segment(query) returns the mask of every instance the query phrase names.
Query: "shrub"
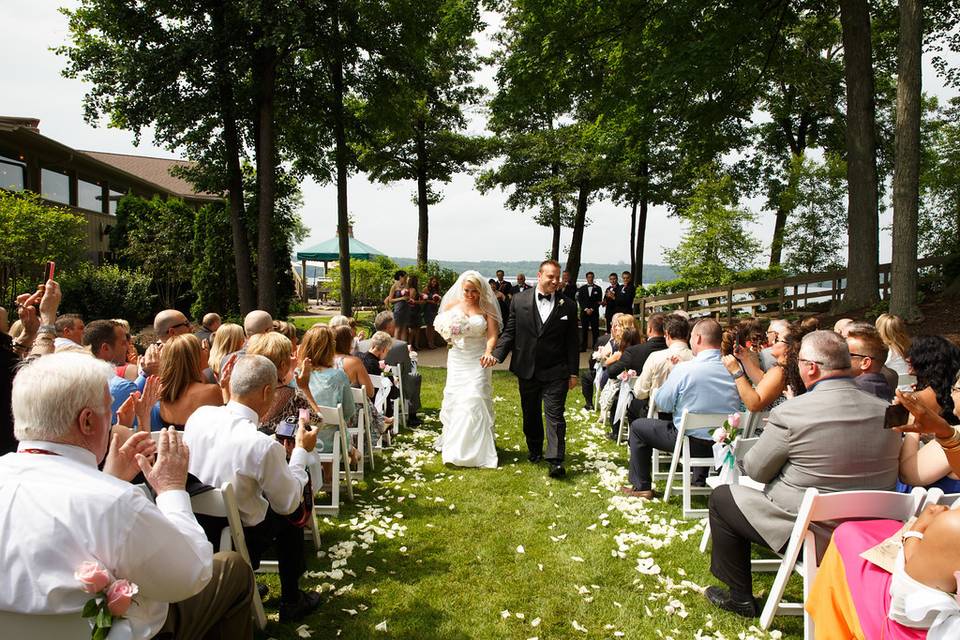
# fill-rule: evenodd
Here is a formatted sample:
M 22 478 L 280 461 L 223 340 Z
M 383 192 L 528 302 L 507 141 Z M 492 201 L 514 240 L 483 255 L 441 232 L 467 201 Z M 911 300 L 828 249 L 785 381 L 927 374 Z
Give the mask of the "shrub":
M 112 265 L 98 267 L 88 263 L 82 263 L 75 268 L 63 272 L 57 279 L 61 286 L 63 296 L 60 309 L 64 312 L 81 314 L 86 320 L 99 319 L 124 318 L 134 325 L 148 324 L 152 321 L 153 299 L 151 277 L 138 270 L 131 270 Z

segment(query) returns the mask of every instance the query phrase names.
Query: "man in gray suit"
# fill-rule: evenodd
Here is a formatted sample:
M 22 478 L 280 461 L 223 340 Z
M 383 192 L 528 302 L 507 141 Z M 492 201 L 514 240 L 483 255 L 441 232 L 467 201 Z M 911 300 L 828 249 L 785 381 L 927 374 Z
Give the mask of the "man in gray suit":
M 420 407 L 420 397 L 421 375 L 411 373 L 412 365 L 408 345 L 405 341 L 394 339 L 389 351 L 384 359 L 387 365 L 401 365 L 401 384 L 405 399 L 409 401 L 410 405 L 407 424 L 411 426 L 418 426 L 421 422 L 416 415 Z M 394 335 L 394 315 L 389 311 L 382 311 L 375 317 L 374 324 L 375 331 L 384 331 L 391 335 Z M 357 349 L 361 353 L 366 353 L 370 347 L 370 339 L 359 341 Z
M 704 595 L 716 606 L 746 617 L 756 617 L 760 611 L 753 597 L 750 558 L 751 542 L 781 552 L 785 550 L 806 488 L 815 487 L 822 492 L 857 490 L 892 490 L 897 482 L 900 434 L 882 428 L 887 403 L 859 389 L 850 377 L 851 359 L 845 340 L 831 331 L 815 331 L 803 339 L 798 359 L 801 377 L 808 391 L 773 409 L 758 442 L 746 455 L 741 463 L 743 474 L 766 485 L 763 491 L 737 485 L 724 485 L 714 490 L 709 501 L 709 518 L 713 540 L 711 572 L 730 587 L 729 591 L 716 586 L 707 587 Z

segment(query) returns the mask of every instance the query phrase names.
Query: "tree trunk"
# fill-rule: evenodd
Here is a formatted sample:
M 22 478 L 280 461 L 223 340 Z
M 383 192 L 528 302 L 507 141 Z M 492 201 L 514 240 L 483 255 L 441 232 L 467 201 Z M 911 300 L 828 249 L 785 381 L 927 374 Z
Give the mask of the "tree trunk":
M 573 234 L 570 248 L 567 260 L 566 269 L 570 275 L 571 282 L 576 282 L 579 274 L 579 270 L 581 266 L 581 255 L 586 215 L 590 193 L 589 182 L 585 180 L 580 183 L 578 195 L 577 208 L 573 228 Z
M 559 260 L 560 250 L 560 238 L 562 222 L 562 214 L 560 196 L 554 191 L 551 196 L 552 214 L 551 220 L 552 236 L 550 259 L 554 260 Z M 560 170 L 558 165 L 555 163 L 551 165 L 551 174 L 556 182 Z
M 917 321 L 922 317 L 917 303 L 917 261 L 920 149 L 921 88 L 922 8 L 920 0 L 900 0 L 900 39 L 898 47 L 898 68 L 895 143 L 895 160 L 893 184 L 893 248 L 891 268 L 890 311 L 908 321 Z
M 770 257 L 769 267 L 777 266 L 781 264 L 785 225 L 789 212 L 782 202 L 777 207 Z
M 218 2 L 214 7 L 211 15 L 214 32 L 220 44 L 217 48 L 216 69 L 220 113 L 223 129 L 223 139 L 225 160 L 227 175 L 227 184 L 235 273 L 240 311 L 243 316 L 255 308 L 256 296 L 251 270 L 251 256 L 245 218 L 243 182 L 240 161 L 241 148 L 234 107 L 235 96 L 233 89 L 233 81 L 225 58 L 227 50 L 226 44 L 227 36 L 223 2 Z
M 643 259 L 645 244 L 645 230 L 647 225 L 649 201 L 645 188 L 641 194 L 640 203 L 640 214 L 637 222 L 636 233 L 637 240 L 636 243 L 635 255 L 632 260 L 636 265 L 632 272 L 632 280 L 636 287 L 642 286 L 643 266 Z
M 418 218 L 417 263 L 419 269 L 426 269 L 428 258 L 428 237 L 429 233 L 428 204 L 429 193 L 428 186 L 426 147 L 423 129 L 419 127 L 417 133 L 417 184 Z
M 274 255 L 272 237 L 275 191 L 275 169 L 274 98 L 276 79 L 277 54 L 275 49 L 268 47 L 257 50 L 255 76 L 257 80 L 257 102 L 258 134 L 256 155 L 258 192 L 257 287 L 257 307 L 272 314 L 276 311 L 276 296 Z
M 631 274 L 636 277 L 637 270 L 636 247 L 636 241 L 637 231 L 636 227 L 638 200 L 638 197 L 633 197 L 631 203 L 630 234 L 630 238 Z
M 332 79 L 334 91 L 333 112 L 336 161 L 337 209 L 337 226 L 340 279 L 341 314 L 349 317 L 353 315 L 352 304 L 352 283 L 350 265 L 350 250 L 349 246 L 350 230 L 347 183 L 348 176 L 347 157 L 347 148 L 344 118 L 344 86 L 342 57 L 340 45 L 339 13 L 340 3 L 335 3 L 332 9 L 332 31 L 337 43 L 334 48 Z
M 848 209 L 848 258 L 846 292 L 838 310 L 854 309 L 875 304 L 879 300 L 878 201 L 876 159 L 874 87 L 872 61 L 870 16 L 867 0 L 840 0 L 840 11 L 845 64 L 844 70 L 846 86 L 847 108 L 846 139 L 847 151 Z

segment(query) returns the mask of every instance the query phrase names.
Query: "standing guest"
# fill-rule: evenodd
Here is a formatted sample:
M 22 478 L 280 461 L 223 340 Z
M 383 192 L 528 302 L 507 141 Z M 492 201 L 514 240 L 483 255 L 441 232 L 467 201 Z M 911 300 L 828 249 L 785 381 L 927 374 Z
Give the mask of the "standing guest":
M 409 324 L 408 329 L 408 341 L 414 349 L 420 348 L 422 317 L 421 309 L 422 307 L 422 301 L 420 297 L 418 277 L 414 275 L 408 278 L 407 316 Z
M 672 421 L 641 418 L 631 423 L 629 439 L 630 457 L 630 485 L 622 488 L 623 494 L 650 499 L 654 496 L 651 481 L 651 456 L 653 448 L 668 452 L 673 452 L 684 410 L 696 413 L 730 414 L 739 410 L 740 402 L 734 381 L 722 363 L 720 349 L 723 331 L 714 319 L 702 319 L 694 327 L 690 338 L 694 360 L 677 364 L 655 396 L 658 410 L 672 414 Z M 689 431 L 691 454 L 695 457 L 709 457 L 712 453 L 712 439 L 708 428 Z M 694 468 L 694 484 L 701 485 L 705 482 L 707 468 Z
M 756 617 L 760 611 L 753 596 L 750 557 L 752 543 L 782 552 L 788 543 L 806 488 L 813 487 L 822 492 L 857 490 L 891 490 L 896 481 L 900 434 L 883 428 L 887 403 L 861 391 L 848 376 L 851 364 L 846 341 L 833 331 L 815 331 L 804 337 L 800 348 L 799 371 L 807 392 L 776 407 L 756 445 L 747 453 L 741 464 L 744 474 L 766 486 L 762 491 L 739 485 L 723 485 L 714 490 L 709 499 L 709 518 L 713 540 L 711 572 L 730 588 L 711 586 L 704 591 L 707 599 L 718 607 L 746 617 Z
M 522 292 L 532 287 L 526 281 L 524 273 L 518 273 L 515 279 L 516 281 L 512 291 L 513 296 L 514 295 Z
M 442 297 L 439 280 L 437 276 L 430 276 L 427 286 L 421 297 L 423 301 L 423 320 L 425 327 L 426 344 L 428 349 L 433 349 L 437 343 L 436 333 L 433 326 L 434 321 L 437 315 Z
M 279 615 L 281 624 L 301 619 L 317 608 L 320 603 L 320 594 L 299 589 L 299 579 L 305 570 L 303 530 L 286 517 L 300 507 L 308 480 L 306 469 L 308 454 L 316 445 L 317 430 L 309 430 L 306 420 L 300 420 L 295 436 L 296 444 L 288 462 L 283 444 L 256 429 L 272 404 L 278 377 L 276 367 L 265 357 L 258 355 L 244 355 L 237 358 L 231 372 L 229 383 L 230 402 L 226 406 L 201 408 L 190 417 L 184 433 L 184 441 L 191 451 L 189 471 L 203 482 L 215 486 L 230 482 L 234 484 L 238 506 L 252 565 L 258 567 L 263 553 L 273 546 L 277 556 L 281 588 Z
M 0 526 L 7 534 L 0 541 L 5 587 L 0 594 L 0 610 L 32 615 L 76 615 L 78 620 L 89 596 L 76 574 L 84 562 L 98 563 L 112 579 L 133 582 L 140 590 L 115 630 L 126 637 L 146 639 L 158 636 L 185 638 L 253 638 L 250 606 L 254 576 L 240 555 L 234 552 L 214 554 L 192 512 L 189 496 L 185 490 L 189 453 L 176 432 L 162 432 L 157 447 L 147 433 L 134 434 L 120 447 L 118 435 L 110 436 L 109 366 L 82 354 L 64 353 L 41 358 L 21 369 L 13 386 L 13 405 L 20 452 L 0 457 Z M 141 470 L 157 497 L 155 505 L 131 481 Z
M 255 335 L 273 331 L 273 318 L 268 312 L 261 310 L 253 310 L 244 317 L 244 331 L 247 339 Z
M 594 273 L 589 270 L 585 275 L 586 283 L 577 290 L 576 298 L 580 309 L 581 335 L 580 351 L 584 353 L 587 349 L 587 336 L 589 331 L 592 337 L 591 344 L 596 349 L 599 334 L 599 308 L 604 295 L 599 286 L 594 283 Z
M 615 302 L 617 310 L 622 313 L 633 315 L 634 312 L 633 307 L 634 300 L 636 296 L 636 286 L 632 281 L 632 275 L 628 270 L 621 273 L 622 280 L 622 284 L 619 289 Z
M 513 286 L 509 283 L 505 281 L 505 273 L 502 269 L 496 270 L 496 280 L 492 284 L 494 292 L 499 304 L 502 318 L 508 317 L 510 305 L 513 293 Z
M 561 275 L 561 283 L 559 289 L 558 289 L 562 295 L 576 301 L 576 298 L 578 289 L 575 281 L 573 280 L 569 271 L 564 270 Z
M 232 323 L 226 323 L 221 325 L 215 335 L 208 359 L 208 365 L 217 380 L 219 379 L 221 371 L 221 366 L 226 360 L 229 355 L 238 351 L 243 347 L 245 340 L 245 334 L 243 328 L 239 325 Z
M 394 281 L 390 289 L 384 302 L 386 307 L 392 310 L 395 323 L 393 337 L 399 340 L 408 341 L 407 328 L 409 324 L 407 314 L 408 308 L 407 301 L 408 297 L 407 284 L 407 272 L 403 270 L 397 270 L 394 275 Z
M 55 321 L 56 334 L 57 336 L 54 342 L 55 352 L 72 351 L 82 352 L 87 350 L 81 346 L 83 334 L 85 326 L 81 317 L 76 314 L 63 314 Z
M 111 399 L 112 423 L 116 422 L 117 411 L 130 395 L 138 390 L 134 382 L 118 375 L 117 365 L 121 364 L 125 369 L 126 347 L 127 343 L 126 334 L 122 326 L 111 320 L 95 320 L 85 327 L 83 335 L 83 344 L 89 348 L 95 358 L 105 361 L 113 367 L 113 373 L 108 382 Z
M 417 373 L 413 373 L 409 347 L 405 341 L 395 339 L 384 359 L 386 364 L 392 366 L 400 366 L 401 372 L 401 383 L 405 400 L 409 403 L 408 419 L 407 423 L 411 426 L 418 426 L 421 422 L 416 415 L 420 407 L 420 392 L 422 377 Z M 388 311 L 382 311 L 375 317 L 374 326 L 376 331 L 384 331 L 392 335 L 394 324 L 393 314 Z M 361 353 L 369 350 L 370 340 L 364 340 L 359 343 L 358 348 Z
M 175 336 L 190 333 L 191 326 L 189 321 L 183 313 L 174 309 L 160 311 L 155 317 L 153 327 L 158 339 L 160 343 L 165 343 Z
M 213 341 L 214 335 L 222 323 L 221 317 L 215 313 L 208 313 L 203 316 L 201 327 L 195 334 L 201 342 L 207 340 L 210 345 Z
M 132 336 L 129 322 L 126 319 L 116 318 L 112 320 L 124 329 L 126 344 L 125 365 L 122 372 L 120 366 L 117 367 L 117 374 L 130 380 L 135 381 L 138 375 L 138 369 L 139 355 Z
M 910 373 L 908 364 L 905 358 L 911 347 L 911 338 L 902 319 L 898 316 L 890 314 L 883 314 L 877 318 L 875 325 L 884 343 L 888 349 L 888 355 L 885 365 L 900 375 L 906 375 Z
M 864 328 L 856 327 L 849 330 L 846 341 L 850 352 L 852 367 L 851 371 L 856 385 L 863 390 L 876 396 L 888 402 L 892 402 L 896 386 L 890 386 L 888 379 L 882 373 L 887 357 L 887 348 L 880 337 L 879 333 L 872 326 L 868 325 Z
M 202 374 L 202 352 L 199 340 L 193 334 L 186 334 L 170 338 L 163 348 L 160 370 L 160 399 L 154 406 L 152 414 L 152 423 L 154 431 L 167 426 L 182 430 L 188 419 L 199 407 L 208 405 L 219 406 L 223 404 L 222 391 L 218 385 L 204 382 Z
M 618 277 L 616 273 L 611 273 L 608 277 L 609 284 L 605 289 L 602 304 L 604 307 L 604 311 L 607 333 L 611 332 L 613 316 L 619 312 L 616 302 L 621 287 L 618 281 Z

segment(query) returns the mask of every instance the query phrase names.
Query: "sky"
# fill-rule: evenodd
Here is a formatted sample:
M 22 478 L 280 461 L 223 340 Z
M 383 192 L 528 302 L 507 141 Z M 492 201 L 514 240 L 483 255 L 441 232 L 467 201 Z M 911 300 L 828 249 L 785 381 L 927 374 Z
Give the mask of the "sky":
M 49 49 L 67 43 L 67 18 L 58 12 L 59 6 L 76 6 L 75 0 L 3 0 L 0 4 L 0 24 L 4 24 L 4 37 L 0 39 L 0 60 L 6 61 L 0 87 L 0 115 L 39 118 L 41 133 L 74 148 L 172 158 L 178 154 L 153 145 L 150 131 L 144 132 L 140 146 L 133 145 L 133 133 L 85 123 L 81 103 L 88 84 L 60 76 L 65 61 Z M 483 195 L 474 188 L 474 177 L 463 173 L 441 188 L 444 198 L 430 209 L 429 259 L 446 260 L 538 260 L 550 249 L 551 229 L 534 224 L 529 213 L 511 211 L 504 206 L 505 194 L 497 190 Z M 354 236 L 394 257 L 416 257 L 417 210 L 412 198 L 416 187 L 412 181 L 383 185 L 371 183 L 362 174 L 351 177 L 348 189 L 349 210 L 355 221 Z M 589 208 L 582 255 L 583 262 L 629 263 L 630 210 L 600 200 Z M 302 183 L 303 207 L 300 214 L 310 234 L 300 248 L 326 240 L 336 234 L 336 195 L 334 187 L 307 179 Z M 663 264 L 663 251 L 678 244 L 683 230 L 662 206 L 650 208 L 644 263 Z M 773 212 L 761 211 L 762 201 L 758 199 L 742 203 L 759 214 L 751 230 L 767 246 L 773 231 Z M 945 87 L 933 69 L 929 56 L 924 56 L 923 89 L 945 100 L 958 93 Z M 486 14 L 487 30 L 478 36 L 479 51 L 486 54 L 493 48 L 491 34 L 499 27 L 495 15 Z M 484 114 L 479 110 L 470 114 L 472 133 L 483 133 Z M 890 260 L 890 234 L 881 231 L 880 258 Z M 492 88 L 493 70 L 488 68 L 478 75 L 477 81 Z M 564 229 L 561 248 L 569 246 L 572 230 Z M 881 226 L 890 225 L 890 211 L 881 217 Z

